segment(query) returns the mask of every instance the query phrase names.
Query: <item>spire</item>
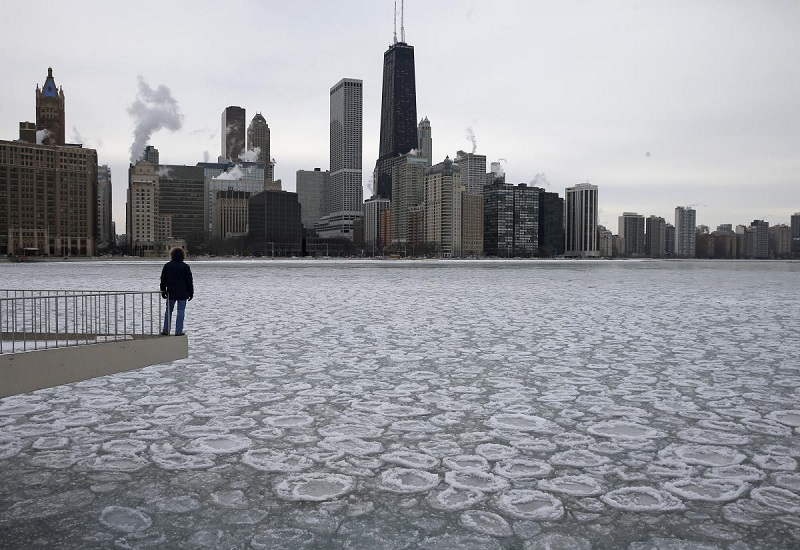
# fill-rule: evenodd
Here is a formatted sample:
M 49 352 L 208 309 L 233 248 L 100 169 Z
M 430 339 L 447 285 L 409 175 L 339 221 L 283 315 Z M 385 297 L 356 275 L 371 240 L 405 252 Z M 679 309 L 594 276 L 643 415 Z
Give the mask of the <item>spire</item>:
M 394 23 L 393 40 L 393 44 L 397 44 L 397 15 L 396 4 L 396 0 L 395 0 L 394 5 Z
M 404 0 L 401 0 L 401 39 L 400 39 L 402 43 L 405 43 L 404 22 Z

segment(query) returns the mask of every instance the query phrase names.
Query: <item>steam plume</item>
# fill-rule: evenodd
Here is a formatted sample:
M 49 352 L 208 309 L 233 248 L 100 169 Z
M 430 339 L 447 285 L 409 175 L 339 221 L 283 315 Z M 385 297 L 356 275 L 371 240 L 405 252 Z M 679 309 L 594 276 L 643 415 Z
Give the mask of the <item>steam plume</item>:
M 127 111 L 133 119 L 135 126 L 133 134 L 134 140 L 131 149 L 131 164 L 135 164 L 142 156 L 146 145 L 153 133 L 161 129 L 176 131 L 182 128 L 183 118 L 177 102 L 172 96 L 170 89 L 164 85 L 160 85 L 155 89 L 151 88 L 144 80 L 142 76 L 138 76 L 138 85 L 139 89 L 136 98 Z
M 36 130 L 36 144 L 42 144 L 52 136 L 52 134 L 48 129 Z
M 241 166 L 237 164 L 227 170 L 221 174 L 212 179 L 219 180 L 240 180 L 244 178 L 246 174 L 242 171 Z
M 472 126 L 466 128 L 466 139 L 472 142 L 472 154 L 475 154 L 477 146 L 476 139 Z
M 239 155 L 239 159 L 244 162 L 257 162 L 261 149 L 260 147 L 255 147 L 255 148 L 242 153 Z
M 531 186 L 543 188 L 549 188 L 550 184 L 546 177 L 545 173 L 537 173 L 531 181 L 530 184 Z

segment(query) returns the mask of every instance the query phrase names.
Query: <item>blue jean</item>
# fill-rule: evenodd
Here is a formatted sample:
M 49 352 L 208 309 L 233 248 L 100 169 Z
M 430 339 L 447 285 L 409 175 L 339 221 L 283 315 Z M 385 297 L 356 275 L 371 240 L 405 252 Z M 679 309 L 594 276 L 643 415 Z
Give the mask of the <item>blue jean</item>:
M 178 306 L 177 311 L 175 330 L 175 334 L 179 335 L 183 333 L 183 327 L 187 300 L 177 300 L 169 299 L 167 300 L 164 323 L 162 332 L 168 334 L 170 330 L 171 321 L 171 317 L 176 301 Z

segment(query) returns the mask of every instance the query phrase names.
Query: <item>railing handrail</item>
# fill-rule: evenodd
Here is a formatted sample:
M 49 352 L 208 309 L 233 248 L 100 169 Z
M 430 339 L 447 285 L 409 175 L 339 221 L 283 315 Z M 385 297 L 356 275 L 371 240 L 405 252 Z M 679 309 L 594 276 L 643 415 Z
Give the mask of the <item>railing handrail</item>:
M 101 342 L 160 336 L 162 304 L 160 291 L 130 291 L 51 289 L 0 289 L 0 354 L 97 343 Z

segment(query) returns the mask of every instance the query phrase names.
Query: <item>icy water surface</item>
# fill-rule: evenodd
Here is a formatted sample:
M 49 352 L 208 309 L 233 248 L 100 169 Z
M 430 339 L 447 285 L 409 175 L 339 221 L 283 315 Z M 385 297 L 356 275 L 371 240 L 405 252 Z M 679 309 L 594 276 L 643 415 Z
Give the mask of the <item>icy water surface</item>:
M 188 360 L 0 400 L 0 548 L 509 549 L 731 549 L 800 547 L 800 264 L 777 262 L 259 262 L 192 262 L 197 298 L 187 307 Z M 0 264 L 2 287 L 150 290 L 157 286 L 161 262 L 80 263 Z

